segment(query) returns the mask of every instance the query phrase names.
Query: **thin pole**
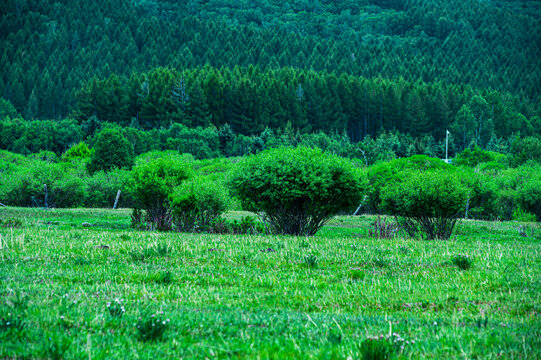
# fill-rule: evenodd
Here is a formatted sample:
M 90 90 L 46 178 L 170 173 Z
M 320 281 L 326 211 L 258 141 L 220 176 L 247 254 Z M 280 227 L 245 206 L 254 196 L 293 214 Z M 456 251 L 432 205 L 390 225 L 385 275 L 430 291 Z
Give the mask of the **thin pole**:
M 47 209 L 48 207 L 48 191 L 47 184 L 44 184 L 44 194 L 45 192 L 44 199 L 44 208 Z
M 121 192 L 121 190 L 118 190 L 115 200 L 114 204 L 113 209 L 116 209 L 118 204 L 119 199 Z
M 445 162 L 448 163 L 448 138 L 449 132 L 450 131 L 446 130 L 446 157 Z

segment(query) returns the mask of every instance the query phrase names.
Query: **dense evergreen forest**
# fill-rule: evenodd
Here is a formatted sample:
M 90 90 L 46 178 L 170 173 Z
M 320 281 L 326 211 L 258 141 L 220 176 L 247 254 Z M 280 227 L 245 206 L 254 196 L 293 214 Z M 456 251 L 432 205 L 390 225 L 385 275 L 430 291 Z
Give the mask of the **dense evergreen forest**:
M 93 127 L 108 122 L 143 130 L 166 129 L 173 125 L 221 129 L 227 124 L 232 133 L 257 137 L 268 127 L 281 132 L 291 128 L 301 133 L 347 134 L 352 143 L 392 130 L 416 138 L 428 136 L 440 142 L 448 129 L 452 132 L 454 146 L 459 150 L 473 144 L 485 147 L 513 135 L 538 136 L 541 128 L 541 6 L 536 1 L 344 0 L 327 1 L 301 0 L 285 3 L 272 0 L 244 1 L 191 0 L 184 2 L 153 0 L 115 1 L 63 1 L 7 0 L 0 3 L 0 95 L 3 99 L 0 108 L 2 136 L 32 137 L 29 128 L 36 129 L 36 120 L 51 119 L 72 131 L 62 140 L 71 144 L 93 134 Z M 32 151 L 30 143 L 15 149 L 11 139 L 2 148 L 23 152 Z M 62 153 L 69 145 L 58 148 L 45 148 Z

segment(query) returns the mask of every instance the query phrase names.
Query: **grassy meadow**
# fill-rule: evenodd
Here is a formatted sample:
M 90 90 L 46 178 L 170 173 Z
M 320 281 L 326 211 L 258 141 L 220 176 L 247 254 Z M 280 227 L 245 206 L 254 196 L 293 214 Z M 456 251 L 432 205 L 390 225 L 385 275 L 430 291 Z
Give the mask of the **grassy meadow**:
M 0 359 L 89 359 L 236 358 L 273 359 L 290 358 L 361 359 L 361 344 L 369 337 L 392 334 L 403 339 L 395 354 L 402 358 L 541 359 L 541 228 L 538 223 L 462 221 L 451 241 L 423 241 L 403 238 L 381 239 L 370 237 L 368 231 L 375 218 L 367 216 L 335 218 L 314 237 L 265 236 L 165 233 L 131 230 L 129 210 L 0 208 Z M 458 254 L 472 258 L 471 268 L 463 270 L 453 260 Z M 153 328 L 148 321 L 157 318 L 161 321 Z M 227 216 L 240 217 L 242 213 L 232 212 Z

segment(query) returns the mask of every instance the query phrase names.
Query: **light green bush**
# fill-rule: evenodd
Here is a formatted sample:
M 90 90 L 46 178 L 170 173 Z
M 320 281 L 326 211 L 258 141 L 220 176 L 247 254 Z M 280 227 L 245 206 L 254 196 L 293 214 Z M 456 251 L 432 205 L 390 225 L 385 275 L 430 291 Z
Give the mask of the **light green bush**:
M 425 172 L 415 171 L 407 172 L 401 181 L 388 185 L 382 189 L 382 203 L 386 211 L 396 216 L 399 223 L 407 232 L 410 236 L 415 237 L 421 235 L 429 239 L 449 239 L 457 220 L 464 210 L 470 191 L 466 186 L 462 184 L 458 175 L 440 170 Z
M 192 172 L 190 165 L 182 162 L 176 161 L 166 158 L 157 158 L 145 163 L 141 162 L 134 167 L 130 184 L 130 190 L 136 201 L 138 207 L 145 210 L 147 215 L 147 220 L 150 224 L 150 228 L 161 230 L 170 230 L 172 222 L 168 206 L 168 198 L 173 193 L 173 189 L 178 186 L 185 180 L 189 178 Z
M 203 230 L 208 227 L 224 213 L 227 208 L 228 198 L 226 190 L 220 183 L 197 178 L 185 182 L 175 189 L 174 193 L 170 197 L 170 207 L 177 230 L 189 232 Z
M 258 213 L 268 221 L 277 233 L 309 236 L 314 234 L 337 213 L 357 206 L 361 198 L 361 186 L 358 174 L 348 160 L 324 153 L 320 150 L 299 147 L 294 149 L 284 148 L 268 150 L 244 159 L 233 172 L 230 182 L 232 193 L 239 197 L 244 208 Z

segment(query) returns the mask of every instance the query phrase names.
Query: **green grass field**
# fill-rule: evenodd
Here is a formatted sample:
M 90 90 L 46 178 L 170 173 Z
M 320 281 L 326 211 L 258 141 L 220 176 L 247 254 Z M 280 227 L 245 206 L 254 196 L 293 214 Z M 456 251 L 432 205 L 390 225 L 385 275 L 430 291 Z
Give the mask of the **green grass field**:
M 368 337 L 395 333 L 405 340 L 395 355 L 406 358 L 541 359 L 541 227 L 529 224 L 464 221 L 451 241 L 424 241 L 398 238 L 387 240 L 370 238 L 367 233 L 374 217 L 338 217 L 312 238 L 267 236 L 193 234 L 134 231 L 129 228 L 129 210 L 55 210 L 2 208 L 0 218 L 5 226 L 8 219 L 22 220 L 18 227 L 0 227 L 0 359 L 245 358 L 315 358 L 360 359 L 362 342 Z M 164 332 L 160 339 L 144 341 L 137 327 L 159 310 Z M 463 271 L 451 261 L 458 253 L 473 257 L 473 267 Z M 120 316 L 113 316 L 117 297 L 126 311 Z M 82 227 L 84 221 L 94 226 Z

